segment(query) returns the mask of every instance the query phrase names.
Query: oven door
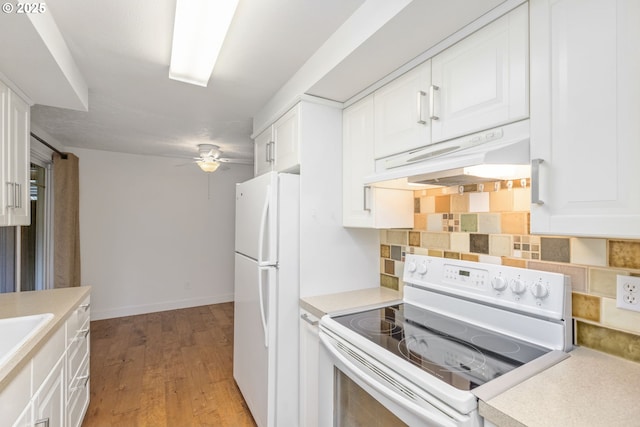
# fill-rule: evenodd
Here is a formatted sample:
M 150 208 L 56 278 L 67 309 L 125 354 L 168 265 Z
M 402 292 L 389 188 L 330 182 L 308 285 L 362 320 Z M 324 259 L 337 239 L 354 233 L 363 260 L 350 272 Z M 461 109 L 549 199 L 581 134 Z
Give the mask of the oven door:
M 425 392 L 352 345 L 336 338 L 321 330 L 320 335 L 321 345 L 319 363 L 319 427 L 369 426 L 373 427 L 406 426 L 437 427 L 474 427 L 481 426 L 482 422 L 476 410 L 471 414 L 461 414 L 441 402 L 429 397 Z

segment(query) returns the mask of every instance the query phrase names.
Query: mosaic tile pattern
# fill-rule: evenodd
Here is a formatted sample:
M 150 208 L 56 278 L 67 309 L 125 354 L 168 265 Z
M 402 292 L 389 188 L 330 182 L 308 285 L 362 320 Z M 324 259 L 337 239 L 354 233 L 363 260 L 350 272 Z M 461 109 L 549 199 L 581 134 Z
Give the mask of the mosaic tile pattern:
M 616 274 L 640 276 L 640 240 L 530 235 L 529 220 L 530 189 L 521 187 L 519 180 L 510 188 L 502 181 L 497 192 L 492 184 L 488 184 L 482 189 L 477 186 L 465 186 L 463 194 L 459 194 L 457 187 L 428 189 L 416 191 L 414 197 L 414 230 L 381 230 L 380 235 L 380 285 L 402 291 L 402 272 L 406 252 L 476 262 L 500 263 L 509 266 L 561 273 L 570 276 L 572 285 L 572 309 L 576 327 L 575 334 L 576 343 L 632 360 L 640 362 L 640 313 L 616 308 Z
M 524 236 L 513 236 L 513 251 L 512 255 L 515 257 L 524 259 L 539 260 L 540 258 L 540 236 L 530 236 L 526 235 Z

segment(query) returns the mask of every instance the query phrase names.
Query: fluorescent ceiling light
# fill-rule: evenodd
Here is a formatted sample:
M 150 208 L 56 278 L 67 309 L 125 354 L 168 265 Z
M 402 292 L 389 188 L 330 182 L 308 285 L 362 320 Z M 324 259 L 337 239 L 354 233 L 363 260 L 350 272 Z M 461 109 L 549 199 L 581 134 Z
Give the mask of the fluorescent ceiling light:
M 177 0 L 175 17 L 169 78 L 196 85 L 206 87 L 212 72 L 237 6 L 239 0 Z

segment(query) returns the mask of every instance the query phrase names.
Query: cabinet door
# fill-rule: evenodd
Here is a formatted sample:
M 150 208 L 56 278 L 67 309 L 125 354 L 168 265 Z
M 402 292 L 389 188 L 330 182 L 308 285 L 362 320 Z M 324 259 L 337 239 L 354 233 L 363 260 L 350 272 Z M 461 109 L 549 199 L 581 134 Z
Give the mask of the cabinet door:
M 427 61 L 384 86 L 374 93 L 375 111 L 375 136 L 374 155 L 376 159 L 403 152 L 415 148 L 427 145 L 431 142 L 428 105 L 428 98 L 429 84 L 431 80 L 431 62 Z
M 254 141 L 254 175 L 258 176 L 273 170 L 274 159 L 274 142 L 272 130 L 272 126 L 270 126 L 257 136 Z
M 9 118 L 9 88 L 0 81 L 0 226 L 4 226 L 9 224 L 9 198 L 11 193 L 9 173 Z
M 639 238 L 640 234 L 640 171 L 637 164 L 640 157 L 640 78 L 640 52 L 637 43 L 640 38 L 640 2 L 633 0 L 532 0 L 530 4 L 531 28 L 531 154 L 539 168 L 539 174 L 532 173 L 531 232 L 536 233 L 589 236 Z
M 351 106 L 343 111 L 343 227 L 374 227 L 373 217 L 370 207 L 366 206 L 368 193 L 371 189 L 363 184 L 363 178 L 374 172 L 373 136 L 374 130 L 373 120 L 374 114 L 374 106 L 373 95 L 366 98 Z
M 29 105 L 12 92 L 9 92 L 9 159 L 10 163 L 9 168 L 10 180 L 13 184 L 14 201 L 13 203 L 14 207 L 11 211 L 10 225 L 30 225 L 30 219 L 30 109 Z
M 279 172 L 287 172 L 296 170 L 300 166 L 299 153 L 299 143 L 300 139 L 299 126 L 299 110 L 300 104 L 288 111 L 288 112 L 273 124 L 273 130 L 275 145 L 275 170 Z
M 438 117 L 432 123 L 432 140 L 436 142 L 471 133 L 523 118 L 528 117 L 528 20 L 527 5 L 524 4 L 458 43 L 432 58 L 432 81 L 434 92 L 434 110 L 431 115 Z
M 64 388 L 64 357 L 61 358 L 54 368 L 37 393 L 34 402 L 34 425 L 37 426 L 43 425 L 49 427 L 64 427 L 64 415 L 66 410 Z
M 373 134 L 374 102 L 372 95 L 343 110 L 343 226 L 348 227 L 379 228 L 413 228 L 413 191 L 408 190 L 376 188 L 364 184 L 364 178 L 374 172 L 373 143 Z

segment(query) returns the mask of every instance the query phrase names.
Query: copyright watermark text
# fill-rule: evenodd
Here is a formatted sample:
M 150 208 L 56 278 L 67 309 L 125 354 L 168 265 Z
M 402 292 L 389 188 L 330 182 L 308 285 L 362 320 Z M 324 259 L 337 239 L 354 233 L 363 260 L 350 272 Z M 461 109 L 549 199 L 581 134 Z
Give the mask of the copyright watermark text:
M 3 13 L 8 14 L 14 13 L 19 14 L 41 14 L 46 12 L 46 3 L 19 3 L 4 2 L 1 7 Z

